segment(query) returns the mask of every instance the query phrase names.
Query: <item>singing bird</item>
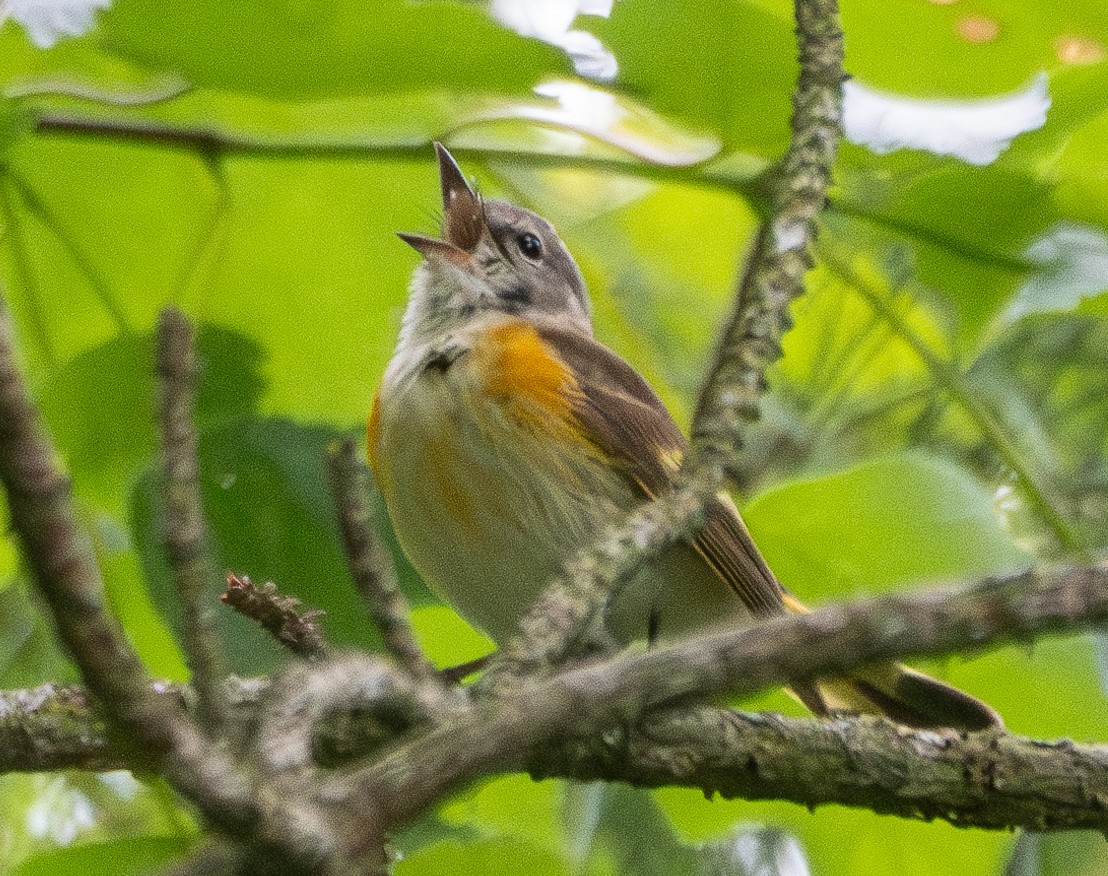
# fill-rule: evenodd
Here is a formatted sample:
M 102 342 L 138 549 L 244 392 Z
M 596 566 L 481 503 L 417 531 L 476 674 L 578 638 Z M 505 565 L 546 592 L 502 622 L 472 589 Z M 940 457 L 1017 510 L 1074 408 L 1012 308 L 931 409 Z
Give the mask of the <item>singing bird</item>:
M 533 212 L 475 194 L 446 148 L 436 143 L 444 209 L 441 237 L 399 234 L 424 257 L 414 274 L 398 340 L 369 417 L 369 459 L 400 543 L 422 577 L 467 620 L 498 642 L 505 642 L 543 588 L 575 552 L 593 543 L 605 526 L 670 490 L 688 443 L 657 395 L 629 363 L 595 339 L 583 276 L 553 227 Z M 696 537 L 676 545 L 628 585 L 604 615 L 608 631 L 622 643 L 648 636 L 667 640 L 722 624 L 750 623 L 781 612 L 806 610 L 778 581 L 756 547 L 732 499 L 722 493 L 706 508 L 707 523 Z M 974 730 L 1001 724 L 999 717 L 986 703 L 905 666 L 889 663 L 816 684 L 798 685 L 794 692 L 816 715 L 839 711 L 880 713 L 906 725 Z

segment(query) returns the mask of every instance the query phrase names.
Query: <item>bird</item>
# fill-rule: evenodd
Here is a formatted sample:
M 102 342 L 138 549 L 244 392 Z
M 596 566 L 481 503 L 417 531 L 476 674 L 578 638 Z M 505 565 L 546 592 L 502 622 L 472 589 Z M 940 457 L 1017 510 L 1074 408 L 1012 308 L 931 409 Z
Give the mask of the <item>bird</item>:
M 506 643 L 546 585 L 577 552 L 595 542 L 606 526 L 672 490 L 688 441 L 654 390 L 633 366 L 594 337 L 588 293 L 580 270 L 553 226 L 534 212 L 477 194 L 446 147 L 436 143 L 444 213 L 439 236 L 398 233 L 423 258 L 414 271 L 395 349 L 373 402 L 368 424 L 368 459 L 399 543 L 422 578 L 462 616 L 498 644 Z M 604 628 L 617 643 L 670 641 L 725 625 L 740 626 L 785 612 L 808 611 L 778 580 L 756 546 L 732 498 L 723 491 L 705 507 L 706 522 L 698 534 L 675 545 L 629 583 L 604 612 Z M 901 664 L 886 663 L 858 670 L 845 677 L 792 685 L 792 693 L 815 714 L 876 713 L 913 728 L 949 727 L 970 732 L 1003 725 L 993 708 L 969 694 Z

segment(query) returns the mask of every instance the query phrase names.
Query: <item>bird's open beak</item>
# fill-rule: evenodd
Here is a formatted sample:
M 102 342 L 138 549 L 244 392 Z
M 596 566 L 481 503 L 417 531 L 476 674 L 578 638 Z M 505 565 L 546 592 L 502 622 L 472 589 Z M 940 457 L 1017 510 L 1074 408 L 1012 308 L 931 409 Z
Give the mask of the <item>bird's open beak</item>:
M 435 148 L 438 155 L 444 212 L 442 239 L 407 233 L 398 233 L 399 237 L 427 258 L 433 254 L 459 264 L 466 264 L 486 229 L 484 213 L 480 199 L 468 184 L 454 159 L 442 144 L 435 142 Z

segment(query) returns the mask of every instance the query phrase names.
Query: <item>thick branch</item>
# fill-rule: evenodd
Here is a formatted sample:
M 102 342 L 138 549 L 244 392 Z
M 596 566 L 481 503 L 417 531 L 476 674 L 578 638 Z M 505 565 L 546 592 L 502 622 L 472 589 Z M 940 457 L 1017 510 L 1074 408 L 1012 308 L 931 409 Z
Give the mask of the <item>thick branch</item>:
M 1108 747 L 1059 742 L 1051 744 L 1001 732 L 958 737 L 902 728 L 880 718 L 861 716 L 823 721 L 700 707 L 666 710 L 648 715 L 640 724 L 600 735 L 580 736 L 533 748 L 525 757 L 525 767 L 536 778 L 560 777 L 583 781 L 621 781 L 639 787 L 684 786 L 729 798 L 786 800 L 808 806 L 824 804 L 852 805 L 903 818 L 944 819 L 958 826 L 1004 829 L 1019 827 L 1035 830 L 1106 829 L 1105 805 L 1108 798 Z M 141 766 L 136 752 L 113 742 L 81 687 L 46 685 L 36 689 L 0 693 L 0 773 L 67 769 L 108 770 Z M 361 752 L 381 741 L 379 720 L 361 717 L 355 721 L 326 721 L 318 728 L 315 745 L 323 751 Z M 255 719 L 266 683 L 247 679 L 230 688 L 243 722 Z M 182 691 L 166 686 L 161 695 L 179 698 Z
M 688 786 L 728 798 L 787 800 L 811 807 L 823 804 L 856 806 L 908 819 L 941 819 L 961 827 L 1038 830 L 1108 829 L 1108 747 L 1038 742 L 1000 731 L 956 736 L 925 731 L 910 731 L 877 717 L 860 716 L 824 721 L 788 718 L 773 714 L 747 714 L 705 707 L 657 712 L 635 727 L 535 750 L 527 768 L 536 779 L 554 776 L 589 781 L 622 781 L 639 787 Z
M 677 784 L 750 799 L 785 799 L 808 805 L 838 803 L 911 818 L 941 818 L 963 826 L 1037 829 L 1108 828 L 1108 748 L 1044 743 L 994 731 L 964 736 L 906 729 L 869 716 L 826 721 L 737 714 L 711 708 L 677 708 L 682 697 L 731 690 L 749 692 L 790 679 L 844 672 L 864 662 L 941 653 L 1060 630 L 1108 619 L 1108 566 L 1020 575 L 966 589 L 887 598 L 828 608 L 806 616 L 784 616 L 753 628 L 704 638 L 662 650 L 575 670 L 499 700 L 450 711 L 452 718 L 387 756 L 383 762 L 333 784 L 323 797 L 351 812 L 369 811 L 388 800 L 387 827 L 396 828 L 453 789 L 482 775 L 521 768 L 584 780 L 620 780 L 648 787 Z M 0 698 L 0 770 L 131 765 L 128 752 L 112 745 L 77 690 L 42 688 Z M 365 750 L 364 729 L 326 721 L 318 728 L 316 744 L 329 751 Z M 256 714 L 266 684 L 241 681 L 237 707 Z M 25 747 L 26 728 L 49 723 L 55 728 L 35 750 Z M 372 673 L 363 682 L 348 677 L 341 687 L 378 684 Z M 379 718 L 370 737 L 379 742 Z
M 506 696 L 429 733 L 368 768 L 334 794 L 349 794 L 352 801 L 389 801 L 391 824 L 401 825 L 448 792 L 483 775 L 515 767 L 533 750 L 565 736 L 595 734 L 622 723 L 635 723 L 650 709 L 671 706 L 686 696 L 708 697 L 721 693 L 750 694 L 776 684 L 844 674 L 861 665 L 904 657 L 947 654 L 993 642 L 1014 640 L 1108 619 L 1108 563 L 1088 568 L 1030 572 L 1004 579 L 990 579 L 970 589 L 932 591 L 910 596 L 888 597 L 822 609 L 809 615 L 780 615 L 750 628 L 714 634 L 644 654 L 571 671 Z

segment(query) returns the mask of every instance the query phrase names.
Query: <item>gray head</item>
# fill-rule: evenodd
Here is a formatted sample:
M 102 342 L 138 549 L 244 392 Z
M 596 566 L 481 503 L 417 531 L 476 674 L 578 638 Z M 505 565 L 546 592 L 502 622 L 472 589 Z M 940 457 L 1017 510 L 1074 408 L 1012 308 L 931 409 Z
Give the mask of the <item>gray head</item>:
M 421 318 L 441 324 L 464 320 L 481 311 L 499 311 L 529 319 L 556 319 L 559 323 L 591 335 L 589 304 L 582 275 L 551 224 L 536 214 L 503 202 L 482 199 L 467 183 L 454 159 L 441 144 L 435 144 L 439 160 L 444 210 L 441 239 L 406 233 L 398 234 L 425 257 L 413 280 L 412 295 L 428 299 L 418 302 Z

